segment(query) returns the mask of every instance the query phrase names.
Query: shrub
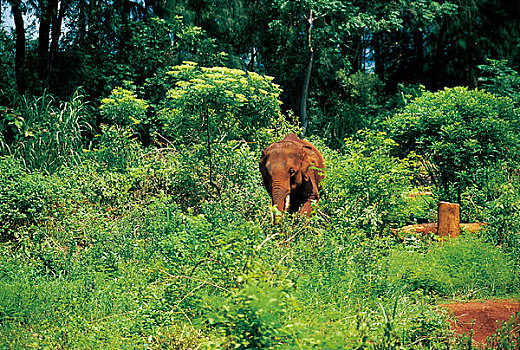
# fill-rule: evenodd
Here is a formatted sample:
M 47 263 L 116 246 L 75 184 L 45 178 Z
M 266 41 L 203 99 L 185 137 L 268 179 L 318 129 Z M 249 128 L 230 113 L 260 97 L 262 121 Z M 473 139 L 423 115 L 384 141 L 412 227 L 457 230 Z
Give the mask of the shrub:
M 319 135 L 324 138 L 329 146 L 334 147 L 342 147 L 345 137 L 354 135 L 360 130 L 367 128 L 373 128 L 382 119 L 382 97 L 383 83 L 376 74 L 372 73 L 357 72 L 350 75 L 343 70 L 336 73 L 336 77 L 340 86 L 339 88 L 329 89 L 321 95 L 315 96 L 310 102 L 315 102 L 316 99 L 322 99 L 321 103 L 315 103 L 310 107 L 312 112 L 313 120 L 309 127 L 312 134 Z
M 388 279 L 391 285 L 401 284 L 410 290 L 421 290 L 445 296 L 464 293 L 469 296 L 482 295 L 503 295 L 511 289 L 515 272 L 511 267 L 505 254 L 500 248 L 469 235 L 464 235 L 455 240 L 440 242 L 432 247 L 430 251 L 423 253 L 412 251 L 395 250 L 387 259 L 388 269 Z
M 404 195 L 410 189 L 410 178 L 414 164 L 412 158 L 401 159 L 392 156 L 391 152 L 396 145 L 394 141 L 388 138 L 386 134 L 369 131 L 363 131 L 358 134 L 358 138 L 347 139 L 344 146 L 344 154 L 324 150 L 326 161 L 326 175 L 323 182 L 324 194 L 324 200 L 320 205 L 337 220 L 345 220 L 340 226 L 352 226 L 362 229 L 368 234 L 374 234 L 381 233 L 391 225 L 403 223 L 406 215 Z
M 276 130 L 284 127 L 284 121 L 281 115 L 279 96 L 281 91 L 277 85 L 272 82 L 273 78 L 261 76 L 255 73 L 221 67 L 206 68 L 187 61 L 184 65 L 174 67 L 167 73 L 171 80 L 171 85 L 167 95 L 167 99 L 162 105 L 158 114 L 161 119 L 162 127 L 165 136 L 171 139 L 174 143 L 197 144 L 218 142 L 230 140 L 243 140 L 264 145 L 270 141 L 284 130 Z
M 427 92 L 415 99 L 387 122 L 388 135 L 398 143 L 397 154 L 406 154 L 413 151 L 421 156 L 422 164 L 427 170 L 433 184 L 437 186 L 441 200 L 460 202 L 463 191 L 470 186 L 485 187 L 488 180 L 483 169 L 490 169 L 497 165 L 504 167 L 515 163 L 518 157 L 519 113 L 511 99 L 504 97 L 499 97 L 483 91 L 459 87 L 447 89 L 433 93 Z
M 518 72 L 508 66 L 507 60 L 503 59 L 498 60 L 492 59 L 487 59 L 487 64 L 476 66 L 480 71 L 479 81 L 483 89 L 499 96 L 506 96 L 511 98 L 518 103 L 518 99 L 520 96 L 520 76 Z
M 85 198 L 85 205 L 92 205 L 101 206 L 105 212 L 107 210 L 124 210 L 125 204 L 129 205 L 131 191 L 135 184 L 138 180 L 131 177 L 128 173 L 110 170 L 105 165 L 94 162 L 90 160 L 86 160 L 79 166 L 63 175 L 72 177 L 69 181 L 76 191 L 80 192 Z
M 135 126 L 141 123 L 145 117 L 148 106 L 147 102 L 138 98 L 134 92 L 121 87 L 117 87 L 112 91 L 110 96 L 101 100 L 100 112 L 102 116 L 112 123 L 124 127 Z
M 503 246 L 504 250 L 508 253 L 517 267 L 520 266 L 520 197 L 519 193 L 520 189 L 520 184 L 516 181 L 511 181 L 513 182 L 500 184 L 497 188 L 500 194 L 495 199 L 485 203 L 479 208 L 482 212 L 482 219 L 489 224 L 483 230 L 482 235 L 485 239 L 494 244 Z
M 259 177 L 260 173 L 255 169 L 258 159 L 245 142 L 230 141 L 213 144 L 210 155 L 204 145 L 194 145 L 190 147 L 181 145 L 177 148 L 175 165 L 173 171 L 169 176 L 170 191 L 184 207 L 199 207 L 203 201 L 219 200 L 224 196 L 233 195 L 239 195 L 253 186 L 259 186 L 261 182 Z
M 488 337 L 485 349 L 501 350 L 518 349 L 520 346 L 520 316 L 517 311 L 510 319 L 505 322 L 502 322 L 495 332 L 495 333 Z
M 124 127 L 117 125 L 101 125 L 101 134 L 95 136 L 95 146 L 90 154 L 97 162 L 100 166 L 112 171 L 116 171 L 122 173 L 126 173 L 132 167 L 137 166 L 139 159 L 142 155 L 141 145 L 138 141 L 132 129 L 128 127 Z
M 36 173 L 31 173 L 26 170 L 21 163 L 21 161 L 10 156 L 0 157 L 0 241 L 13 238 L 16 231 L 21 228 L 29 228 L 33 225 L 41 224 L 45 220 L 52 216 L 58 215 L 62 208 L 62 204 L 67 202 L 66 190 L 61 187 L 57 177 L 51 177 Z
M 205 307 L 208 311 L 204 315 L 204 320 L 210 327 L 215 328 L 221 337 L 221 340 L 214 340 L 210 347 L 218 349 L 223 345 L 232 347 L 236 349 L 285 349 L 291 342 L 291 329 L 285 317 L 287 307 L 290 302 L 290 295 L 282 289 L 264 283 L 259 285 L 249 284 L 225 298 L 218 298 L 214 297 L 205 299 Z

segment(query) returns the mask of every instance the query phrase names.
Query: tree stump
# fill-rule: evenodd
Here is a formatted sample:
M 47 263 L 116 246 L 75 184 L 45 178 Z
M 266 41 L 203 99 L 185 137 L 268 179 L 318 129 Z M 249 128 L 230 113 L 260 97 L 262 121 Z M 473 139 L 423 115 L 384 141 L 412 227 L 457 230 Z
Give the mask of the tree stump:
M 440 238 L 456 238 L 460 233 L 460 206 L 459 204 L 444 202 L 438 202 L 438 222 L 437 233 Z

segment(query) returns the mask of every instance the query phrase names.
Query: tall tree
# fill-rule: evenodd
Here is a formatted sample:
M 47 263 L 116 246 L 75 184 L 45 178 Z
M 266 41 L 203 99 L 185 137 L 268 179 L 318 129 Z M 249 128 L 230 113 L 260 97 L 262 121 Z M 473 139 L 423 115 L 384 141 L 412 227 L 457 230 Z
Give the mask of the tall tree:
M 439 43 L 439 51 L 434 50 L 438 40 L 436 35 L 443 32 L 451 17 L 455 15 L 457 6 L 447 1 L 440 3 L 429 0 L 411 2 L 402 0 L 398 2 L 388 2 L 380 1 L 377 10 L 378 16 L 382 16 L 386 13 L 392 13 L 399 17 L 394 26 L 377 26 L 371 29 L 373 35 L 368 47 L 374 54 L 374 69 L 380 78 L 386 82 L 388 90 L 394 91 L 399 83 L 411 84 L 418 83 L 430 85 L 428 80 L 431 75 L 441 76 L 438 70 L 444 69 L 441 63 L 444 54 L 443 43 Z M 438 53 L 440 60 L 434 61 Z
M 44 89 L 49 89 L 51 82 L 51 73 L 53 69 L 53 63 L 54 57 L 59 46 L 59 40 L 62 33 L 62 25 L 66 12 L 69 1 L 61 0 L 39 0 L 38 4 L 39 22 L 38 47 L 39 69 L 39 78 Z
M 27 89 L 27 83 L 25 77 L 25 68 L 26 46 L 26 40 L 22 6 L 21 0 L 8 0 L 11 6 L 15 27 L 16 52 L 15 53 L 15 73 L 16 79 L 17 89 L 20 94 L 24 94 Z
M 49 87 L 49 76 L 50 66 L 49 53 L 50 35 L 52 19 L 54 18 L 54 13 L 57 12 L 58 4 L 58 0 L 39 0 L 39 8 L 40 12 L 39 21 L 38 49 L 39 67 L 39 78 L 42 84 L 43 88 L 48 89 Z

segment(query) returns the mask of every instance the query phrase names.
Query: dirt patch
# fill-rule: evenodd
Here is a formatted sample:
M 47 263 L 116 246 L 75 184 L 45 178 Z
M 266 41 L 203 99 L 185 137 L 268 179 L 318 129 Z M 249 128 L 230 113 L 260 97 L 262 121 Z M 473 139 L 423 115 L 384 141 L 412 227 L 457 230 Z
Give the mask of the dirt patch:
M 452 325 L 456 333 L 463 334 L 468 334 L 472 328 L 474 332 L 473 339 L 479 343 L 484 344 L 489 336 L 493 334 L 502 322 L 508 321 L 516 312 L 520 312 L 520 305 L 518 301 L 514 300 L 488 300 L 462 303 L 455 303 L 439 305 L 450 310 L 457 319 L 456 323 Z

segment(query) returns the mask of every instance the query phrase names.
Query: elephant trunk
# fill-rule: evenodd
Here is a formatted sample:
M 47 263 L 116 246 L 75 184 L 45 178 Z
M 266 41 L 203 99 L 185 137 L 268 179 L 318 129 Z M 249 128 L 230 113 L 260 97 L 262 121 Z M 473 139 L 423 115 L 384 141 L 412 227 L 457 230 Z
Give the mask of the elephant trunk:
M 288 186 L 287 187 L 279 184 L 273 184 L 272 206 L 275 206 L 278 211 L 274 216 L 274 221 L 277 225 L 281 220 L 283 212 L 288 210 L 290 203 L 290 190 Z

